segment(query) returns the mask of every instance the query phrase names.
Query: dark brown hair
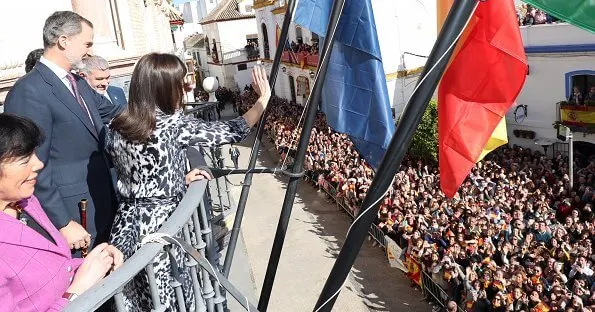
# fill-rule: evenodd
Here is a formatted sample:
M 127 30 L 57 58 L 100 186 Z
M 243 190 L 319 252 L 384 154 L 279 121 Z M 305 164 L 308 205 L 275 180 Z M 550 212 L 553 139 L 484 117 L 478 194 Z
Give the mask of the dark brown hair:
M 183 100 L 184 77 L 187 71 L 185 65 L 177 56 L 170 54 L 151 53 L 142 57 L 137 64 L 133 72 L 130 85 L 130 94 L 127 108 L 111 122 L 110 128 L 118 132 L 126 139 L 131 141 L 146 142 L 156 127 L 156 109 L 160 110 L 166 114 L 171 115 L 179 108 Z

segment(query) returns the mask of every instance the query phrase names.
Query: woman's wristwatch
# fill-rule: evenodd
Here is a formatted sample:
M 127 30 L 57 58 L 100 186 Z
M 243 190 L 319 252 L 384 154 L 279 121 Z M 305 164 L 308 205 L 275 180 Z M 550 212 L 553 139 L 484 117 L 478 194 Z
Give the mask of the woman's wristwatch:
M 70 302 L 74 301 L 78 296 L 78 294 L 74 293 L 65 292 L 62 296 L 62 298 L 66 299 Z

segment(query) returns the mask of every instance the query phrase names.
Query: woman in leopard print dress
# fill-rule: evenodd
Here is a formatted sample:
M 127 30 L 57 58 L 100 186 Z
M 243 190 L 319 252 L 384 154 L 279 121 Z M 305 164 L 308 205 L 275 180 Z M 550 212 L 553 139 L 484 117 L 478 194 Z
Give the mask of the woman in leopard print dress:
M 188 146 L 214 146 L 238 142 L 246 137 L 263 112 L 270 96 L 270 90 L 265 70 L 257 66 L 253 71 L 253 84 L 260 97 L 252 109 L 242 116 L 229 121 L 207 122 L 183 114 L 180 109 L 184 94 L 183 81 L 186 74 L 186 66 L 175 55 L 154 53 L 143 56 L 136 66 L 132 76 L 128 107 L 110 123 L 106 141 L 106 148 L 114 163 L 118 176 L 119 206 L 111 233 L 111 243 L 122 251 L 127 260 L 140 246 L 140 239 L 146 235 L 156 232 L 178 204 L 185 190 L 185 151 Z M 174 289 L 169 285 L 172 281 L 170 259 L 166 253 L 162 253 L 153 260 L 161 300 L 167 311 L 178 311 Z M 124 288 L 124 294 L 127 311 L 149 311 L 153 308 L 146 275 L 143 271 Z M 179 276 L 183 286 L 187 309 L 192 312 L 194 301 L 189 271 L 182 268 L 183 254 L 174 248 L 176 261 L 180 269 Z

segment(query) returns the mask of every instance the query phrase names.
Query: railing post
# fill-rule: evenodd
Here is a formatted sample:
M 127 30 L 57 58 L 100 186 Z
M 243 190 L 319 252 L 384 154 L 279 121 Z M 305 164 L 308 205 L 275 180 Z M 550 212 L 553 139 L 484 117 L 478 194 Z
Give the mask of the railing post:
M 179 269 L 177 263 L 177 259 L 175 254 L 170 246 L 165 246 L 168 255 L 170 260 L 170 267 L 173 280 L 170 281 L 170 284 L 174 291 L 178 305 L 179 311 L 182 312 L 187 312 L 186 306 L 186 302 L 184 297 L 182 284 L 180 280 L 180 274 Z
M 219 200 L 219 205 L 222 213 L 225 209 L 225 207 L 222 200 L 221 188 L 220 187 L 219 178 L 216 178 L 215 180 L 217 191 L 217 196 Z M 217 151 L 215 147 L 211 147 L 211 159 L 213 166 L 214 167 L 219 168 L 218 154 L 215 152 Z
M 150 292 L 153 303 L 153 308 L 152 312 L 160 312 L 165 311 L 165 306 L 161 302 L 159 295 L 159 290 L 155 278 L 155 273 L 153 265 L 153 258 L 150 263 L 146 267 L 146 272 L 148 277 L 149 285 Z
M 195 238 L 197 243 L 194 247 L 198 250 L 201 255 L 206 258 L 206 250 L 207 244 L 203 238 L 206 231 L 201 228 L 201 224 L 198 220 L 198 214 L 204 213 L 204 208 L 200 208 L 202 207 L 204 202 L 204 198 L 199 204 L 199 209 L 193 213 L 192 218 L 194 228 Z M 213 298 L 215 295 L 208 273 L 204 267 L 201 271 L 201 275 L 203 291 L 203 298 L 205 299 L 207 311 L 212 312 L 214 311 L 214 305 Z
M 223 176 L 224 183 L 225 187 L 225 191 L 227 196 L 227 207 L 228 209 L 232 209 L 232 204 L 231 199 L 229 186 L 229 182 L 226 176 Z M 219 168 L 223 169 L 225 168 L 224 163 L 224 159 L 221 147 L 216 147 L 217 151 Z
M 198 278 L 198 272 L 197 268 L 198 263 L 193 258 L 186 254 L 186 260 L 185 265 L 190 268 L 190 272 L 195 299 L 195 303 L 196 311 L 202 312 L 206 311 L 206 307 L 203 301 L 202 294 Z M 192 241 L 189 229 L 188 223 L 184 225 L 183 232 L 184 238 L 190 245 L 195 246 Z
M 205 196 L 207 199 L 208 204 L 211 206 L 213 205 L 213 200 L 212 196 L 209 185 L 210 187 L 211 182 L 208 182 L 208 185 L 206 189 L 205 192 Z M 202 147 L 198 147 L 198 149 L 200 153 L 205 161 L 205 165 L 206 163 L 206 158 L 205 158 L 207 151 Z
M 201 233 L 204 237 L 204 241 L 206 242 L 206 255 L 202 255 L 212 264 L 214 268 L 218 268 L 218 252 L 215 247 L 213 235 L 211 226 L 209 221 L 207 209 L 205 206 L 204 199 L 199 205 L 198 216 L 193 216 L 196 220 L 201 228 Z M 225 297 L 221 295 L 221 291 L 220 286 L 216 280 L 217 279 L 212 278 L 212 289 L 214 289 L 214 296 L 213 301 L 216 306 L 218 312 L 223 312 L 223 304 L 225 301 Z M 200 217 L 200 220 L 197 219 Z

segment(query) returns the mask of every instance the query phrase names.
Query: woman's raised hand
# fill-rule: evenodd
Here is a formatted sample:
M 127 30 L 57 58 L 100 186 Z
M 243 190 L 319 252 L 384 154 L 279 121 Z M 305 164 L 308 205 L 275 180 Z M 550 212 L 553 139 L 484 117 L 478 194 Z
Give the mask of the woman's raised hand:
M 271 95 L 271 91 L 266 71 L 263 66 L 255 66 L 252 71 L 252 85 L 255 91 L 261 98 L 265 97 L 267 102 Z
M 264 111 L 265 111 L 271 96 L 271 90 L 268 79 L 265 69 L 261 66 L 255 66 L 252 71 L 252 86 L 259 97 L 254 106 L 247 112 L 243 116 L 247 123 L 249 127 L 253 126 L 258 122 Z

